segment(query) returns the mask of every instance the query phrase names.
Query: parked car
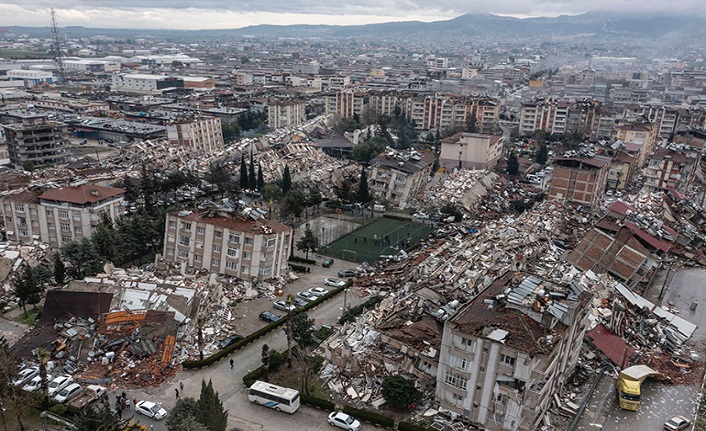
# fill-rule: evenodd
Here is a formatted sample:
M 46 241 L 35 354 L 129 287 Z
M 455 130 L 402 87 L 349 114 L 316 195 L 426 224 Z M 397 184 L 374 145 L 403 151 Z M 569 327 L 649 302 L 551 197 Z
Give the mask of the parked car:
M 294 299 L 294 303 L 295 307 L 300 308 L 305 307 L 307 304 L 308 306 L 309 301 L 305 300 L 302 298 L 295 296 Z
M 42 383 L 40 375 L 37 375 L 26 383 L 22 388 L 24 390 L 30 392 L 32 392 L 40 388 Z M 51 376 L 47 376 L 47 380 L 51 378 Z
M 315 287 L 308 290 L 309 293 L 317 297 L 324 296 L 330 291 L 322 287 Z
M 260 313 L 259 318 L 261 320 L 272 323 L 277 322 L 280 318 L 280 317 L 271 312 L 268 311 L 264 311 Z
M 352 269 L 343 269 L 345 270 L 341 270 L 338 272 L 338 276 L 342 278 L 348 278 L 355 277 L 358 275 L 357 271 L 356 271 Z
M 217 344 L 220 349 L 224 349 L 231 345 L 236 343 L 244 338 L 243 336 L 238 334 L 234 334 L 219 341 L 218 342 Z
M 82 393 L 84 389 L 77 383 L 72 383 L 60 391 L 54 398 L 55 401 L 59 403 L 64 403 Z
M 18 372 L 18 378 L 12 381 L 14 386 L 21 386 L 39 374 L 39 368 L 35 366 L 25 368 Z
M 691 424 L 690 420 L 682 416 L 675 416 L 663 424 L 664 430 L 671 431 L 678 431 L 687 428 Z
M 297 293 L 297 296 L 309 302 L 311 302 L 317 299 L 317 296 L 308 291 L 302 291 Z
M 73 382 L 73 378 L 68 375 L 61 375 L 48 382 L 48 395 L 51 397 L 55 396 L 57 393 Z
M 328 421 L 330 425 L 341 428 L 345 430 L 356 431 L 360 430 L 361 426 L 361 423 L 348 414 L 341 412 L 332 412 L 328 417 Z
M 150 417 L 157 420 L 163 420 L 167 415 L 167 411 L 163 408 L 161 404 L 156 403 L 149 401 L 142 400 L 137 403 L 135 408 L 136 412 L 145 416 Z
M 274 302 L 273 303 L 273 307 L 276 309 L 284 311 L 293 311 L 297 308 L 296 307 L 295 305 L 290 305 L 288 306 L 285 300 L 279 300 Z
M 324 283 L 327 285 L 335 287 L 340 287 L 345 285 L 346 283 L 343 281 L 337 278 L 330 277 L 325 279 Z
M 322 263 L 322 266 L 327 268 L 332 266 L 334 262 L 334 259 L 328 258 L 329 259 L 325 259 Z

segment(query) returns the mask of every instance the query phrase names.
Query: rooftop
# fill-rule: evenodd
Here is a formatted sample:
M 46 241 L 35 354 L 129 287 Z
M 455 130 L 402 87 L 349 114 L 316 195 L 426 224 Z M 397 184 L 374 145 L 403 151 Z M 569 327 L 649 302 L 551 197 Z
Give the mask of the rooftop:
M 48 200 L 78 204 L 85 204 L 98 202 L 108 198 L 120 196 L 124 194 L 125 190 L 120 188 L 107 187 L 91 184 L 83 184 L 83 185 L 72 187 L 73 186 L 48 189 L 43 194 L 39 195 L 39 199 Z
M 277 233 L 290 231 L 291 227 L 280 223 L 265 219 L 255 220 L 248 218 L 242 218 L 233 216 L 229 217 L 218 215 L 214 215 L 209 212 L 192 212 L 188 214 L 175 213 L 171 214 L 178 217 L 183 220 L 192 221 L 218 226 L 240 232 L 249 232 L 258 234 Z M 266 226 L 272 232 L 267 232 Z

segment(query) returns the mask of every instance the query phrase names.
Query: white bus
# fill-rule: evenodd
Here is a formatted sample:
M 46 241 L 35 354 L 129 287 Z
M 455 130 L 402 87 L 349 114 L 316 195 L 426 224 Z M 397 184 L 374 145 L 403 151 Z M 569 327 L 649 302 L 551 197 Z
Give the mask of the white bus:
M 251 402 L 273 408 L 277 411 L 282 411 L 292 414 L 300 407 L 300 397 L 299 392 L 293 389 L 277 386 L 266 382 L 256 381 L 251 386 L 248 391 L 248 398 Z

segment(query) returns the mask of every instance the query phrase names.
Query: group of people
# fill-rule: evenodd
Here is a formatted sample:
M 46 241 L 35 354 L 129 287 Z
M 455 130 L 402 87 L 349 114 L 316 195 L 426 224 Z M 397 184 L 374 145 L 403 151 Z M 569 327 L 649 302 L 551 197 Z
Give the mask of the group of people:
M 130 402 L 128 399 L 127 394 L 123 391 L 121 395 L 117 395 L 116 397 L 115 410 L 118 417 L 122 419 L 122 415 L 125 410 L 130 409 Z M 132 399 L 133 410 L 137 403 L 136 399 Z

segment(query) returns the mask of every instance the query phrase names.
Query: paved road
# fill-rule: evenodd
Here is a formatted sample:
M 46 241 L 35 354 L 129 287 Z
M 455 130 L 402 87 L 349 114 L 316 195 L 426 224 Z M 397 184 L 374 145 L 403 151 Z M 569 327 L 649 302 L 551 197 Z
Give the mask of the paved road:
M 211 380 L 229 414 L 229 429 L 236 427 L 246 431 L 265 430 L 280 431 L 298 428 L 304 430 L 331 430 L 326 421 L 326 413 L 321 411 L 304 406 L 295 414 L 278 413 L 273 410 L 251 404 L 247 400 L 242 378 L 246 374 L 260 365 L 262 345 L 266 343 L 272 348 L 281 351 L 287 349 L 286 337 L 283 330 L 276 330 L 261 339 L 242 349 L 232 356 L 235 360 L 235 366 L 231 371 L 228 358 L 208 368 L 197 370 L 185 370 L 178 375 L 176 379 L 157 388 L 147 388 L 141 391 L 128 391 L 129 398 L 145 399 L 162 403 L 168 411 L 175 405 L 175 388 L 179 388 L 179 381 L 185 385 L 181 395 L 198 398 L 202 379 Z M 344 295 L 341 294 L 309 312 L 310 318 L 315 318 L 318 323 L 335 324 L 342 312 Z M 158 422 L 139 416 L 140 423 L 154 426 L 154 431 L 165 431 L 166 427 L 163 422 Z M 356 288 L 351 288 L 347 296 L 348 306 L 356 305 L 366 300 L 356 295 Z
M 656 381 L 647 380 L 642 386 L 642 400 L 638 413 L 618 409 L 614 386 L 615 380 L 605 375 L 587 406 L 587 410 L 576 429 L 584 431 L 638 431 L 662 429 L 662 424 L 672 416 L 681 415 L 691 418 L 695 415 L 703 373 L 701 369 L 692 385 L 666 385 Z M 695 301 L 700 302 L 699 308 L 706 305 L 706 290 L 701 287 L 706 275 L 706 270 L 697 268 L 688 268 L 672 271 L 665 289 L 663 303 L 672 305 L 678 309 L 681 317 L 699 326 L 687 345 L 698 352 L 702 361 L 706 360 L 706 313 L 690 310 L 690 305 Z M 664 270 L 655 280 L 645 295 L 651 301 L 659 303 L 659 294 L 667 274 Z

